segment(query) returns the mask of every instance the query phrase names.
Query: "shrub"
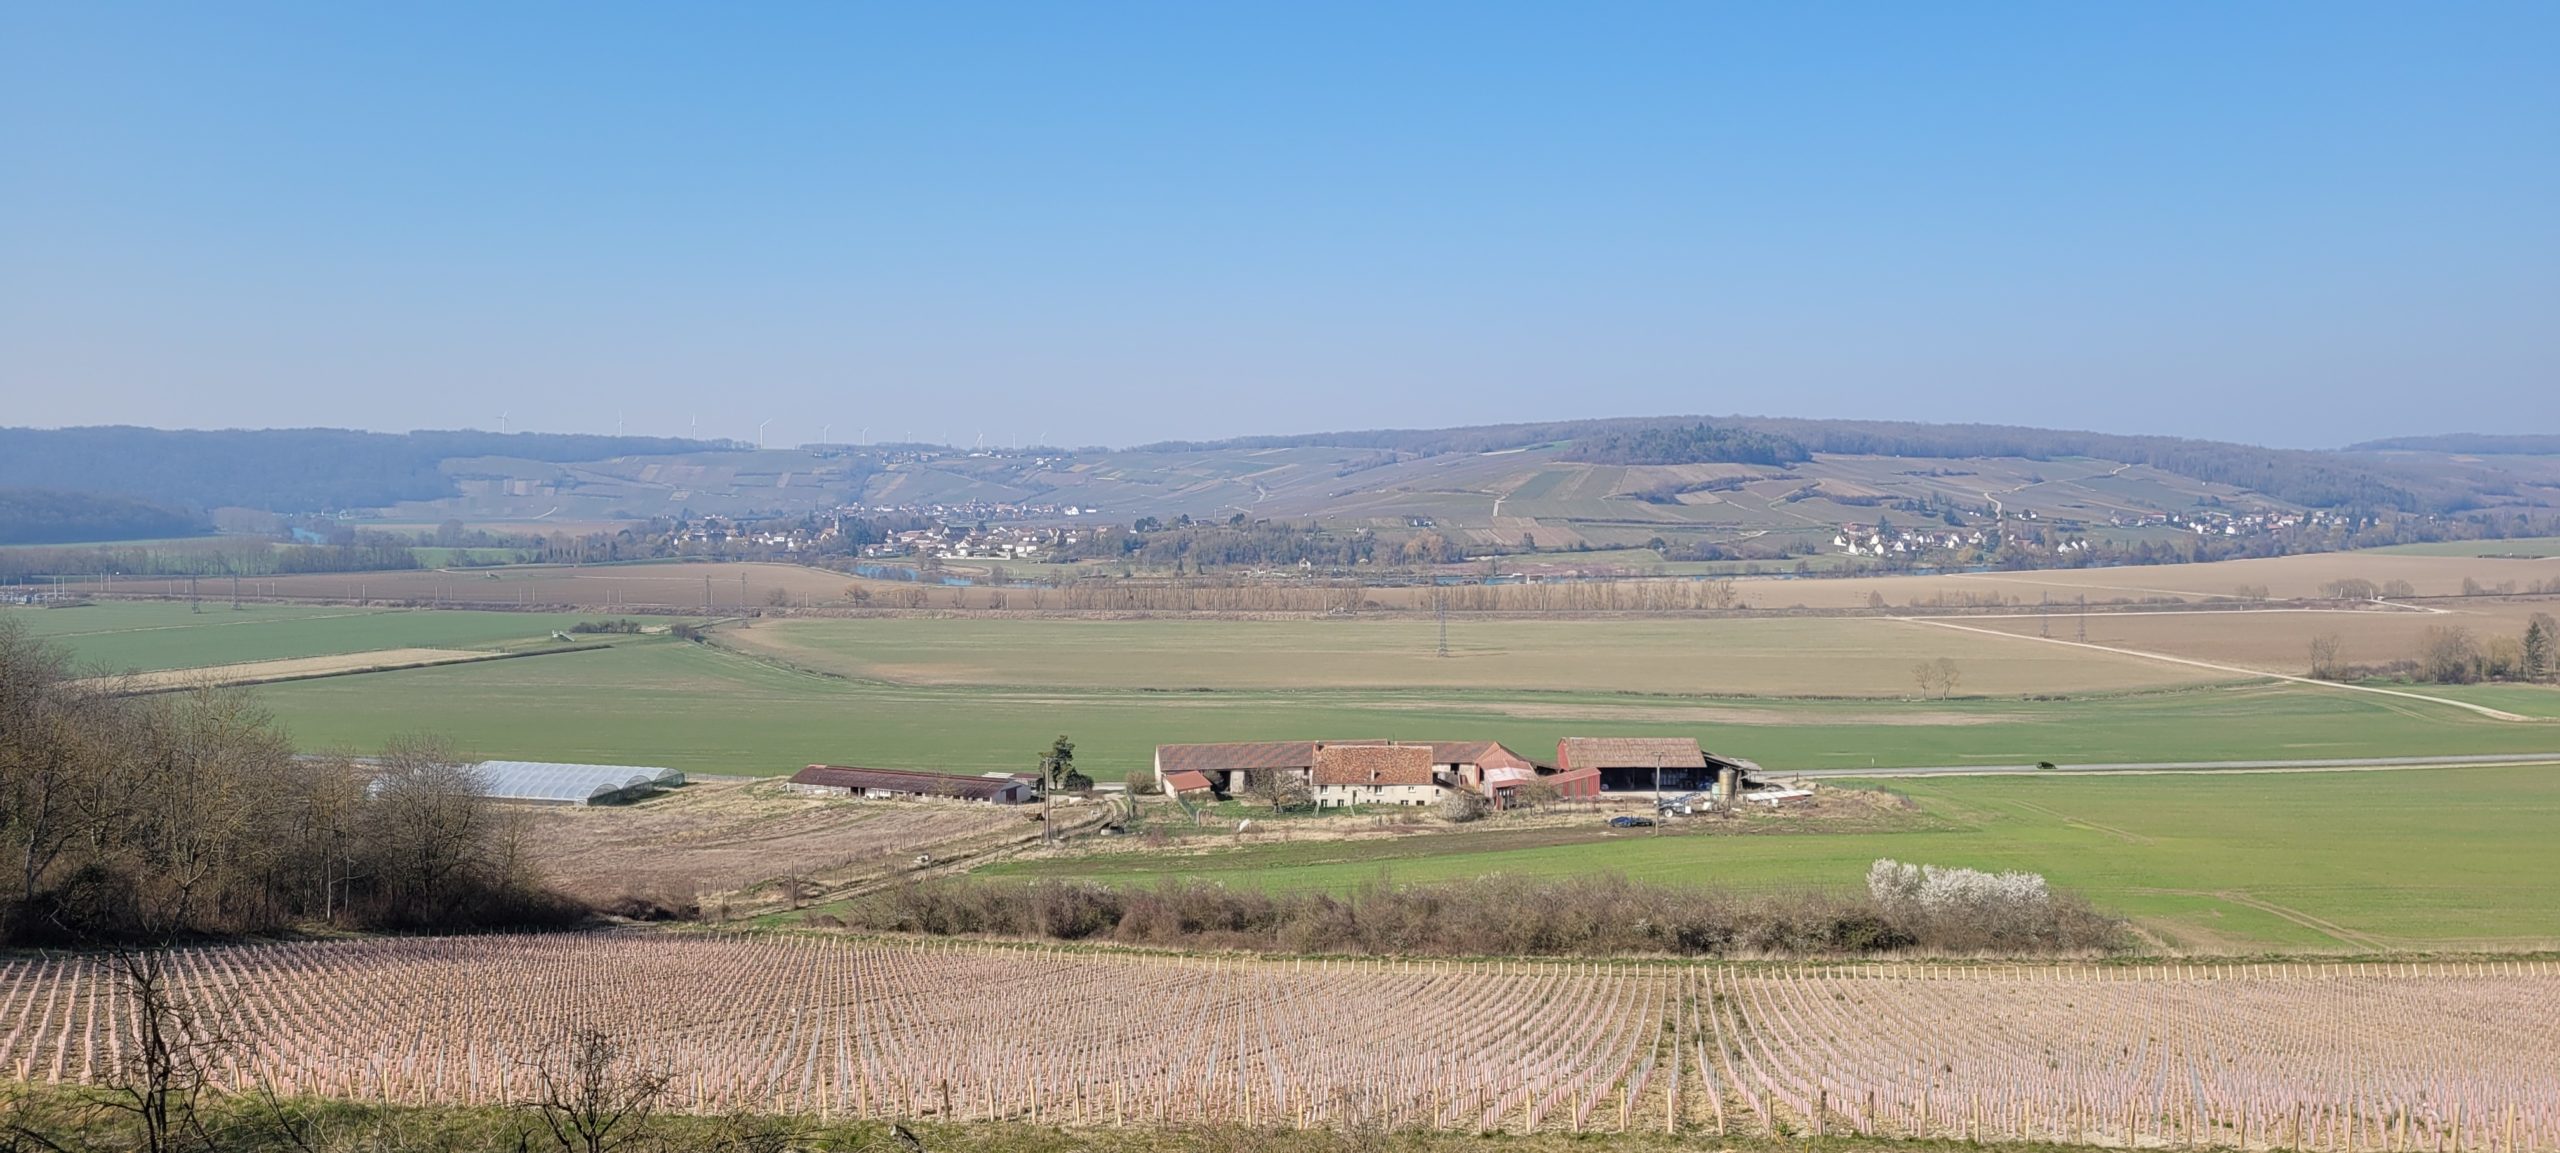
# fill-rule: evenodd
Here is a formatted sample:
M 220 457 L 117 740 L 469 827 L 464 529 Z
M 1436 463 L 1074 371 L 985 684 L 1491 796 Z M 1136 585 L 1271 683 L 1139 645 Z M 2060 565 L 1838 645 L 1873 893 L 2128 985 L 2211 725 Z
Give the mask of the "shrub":
M 1879 888 L 1864 896 L 1816 892 L 1754 893 L 1648 885 L 1613 876 L 1558 879 L 1496 875 L 1442 886 L 1399 886 L 1377 881 L 1346 894 L 1261 892 L 1194 881 L 1123 890 L 1089 882 L 1039 882 L 1018 886 L 936 881 L 881 895 L 847 912 L 846 923 L 867 930 L 1091 940 L 1169 947 L 1415 955 L 1515 955 L 1858 956 L 1912 950 L 2036 953 L 2110 951 L 2125 947 L 2124 926 L 2071 898 L 2053 894 L 2032 874 L 1988 874 L 1878 862 Z

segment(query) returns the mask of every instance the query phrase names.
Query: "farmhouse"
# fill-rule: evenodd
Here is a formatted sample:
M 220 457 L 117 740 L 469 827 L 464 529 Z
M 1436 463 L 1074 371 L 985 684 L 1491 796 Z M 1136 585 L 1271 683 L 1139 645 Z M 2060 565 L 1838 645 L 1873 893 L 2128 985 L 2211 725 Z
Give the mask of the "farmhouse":
M 1490 771 L 1504 770 L 1535 775 L 1542 767 L 1493 741 L 1404 741 L 1380 739 L 1327 742 L 1319 742 L 1320 746 L 1383 745 L 1421 745 L 1429 748 L 1435 772 L 1470 788 L 1480 788 Z
M 1321 743 L 1315 750 L 1312 777 L 1316 802 L 1319 808 L 1345 807 L 1357 804 L 1428 805 L 1439 800 L 1448 787 L 1435 768 L 1433 747 L 1427 744 Z
M 1032 780 L 1021 774 L 992 774 L 970 777 L 916 771 L 821 765 L 810 765 L 789 779 L 789 787 L 795 792 L 880 799 L 949 798 L 992 804 L 1024 804 L 1036 799 L 1037 791 Z
M 1266 741 L 1201 744 L 1159 745 L 1156 750 L 1154 768 L 1158 782 L 1170 791 L 1175 788 L 1168 774 L 1188 772 L 1201 775 L 1211 790 L 1225 796 L 1249 791 L 1261 785 L 1271 773 L 1300 784 L 1308 783 L 1314 766 L 1318 741 Z

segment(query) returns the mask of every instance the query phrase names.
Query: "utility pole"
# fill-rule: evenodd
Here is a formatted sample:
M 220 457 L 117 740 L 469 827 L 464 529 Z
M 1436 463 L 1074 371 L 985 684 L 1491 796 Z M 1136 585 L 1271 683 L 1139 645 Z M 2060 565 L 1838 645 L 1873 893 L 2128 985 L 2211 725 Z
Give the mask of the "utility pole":
M 197 578 L 196 574 L 189 573 L 188 592 L 192 613 L 201 613 L 201 605 L 198 593 Z
M 1050 806 L 1053 784 L 1057 779 L 1056 767 L 1059 762 L 1055 756 L 1041 757 L 1042 777 L 1040 793 L 1042 807 L 1041 811 L 1042 839 L 1044 846 L 1053 842 L 1054 838 Z
M 1444 659 L 1450 656 L 1448 641 L 1448 622 L 1446 596 L 1445 590 L 1435 585 L 1434 599 L 1438 628 L 1438 639 L 1437 656 Z
M 2078 597 L 2077 640 L 2081 643 L 2087 643 L 2087 626 L 2086 597 L 2084 593 Z
M 2040 631 L 2040 636 L 2050 639 L 2050 618 L 2051 600 L 2049 590 L 2042 593 L 2042 602 L 2039 613 Z

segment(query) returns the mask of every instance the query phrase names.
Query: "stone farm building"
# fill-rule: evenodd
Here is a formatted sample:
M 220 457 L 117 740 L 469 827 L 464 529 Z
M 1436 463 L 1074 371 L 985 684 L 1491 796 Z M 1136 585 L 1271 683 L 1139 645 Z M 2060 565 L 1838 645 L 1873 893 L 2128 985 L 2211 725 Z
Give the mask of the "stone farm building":
M 1434 763 L 1432 746 L 1423 744 L 1334 743 L 1317 746 L 1312 774 L 1314 798 L 1318 808 L 1347 807 L 1355 805 L 1429 805 L 1439 800 L 1456 779 L 1442 776 Z
M 1316 741 L 1266 741 L 1163 745 L 1156 747 L 1154 768 L 1157 780 L 1169 791 L 1193 791 L 1202 786 L 1221 796 L 1231 796 L 1254 791 L 1272 774 L 1303 784 L 1309 782 L 1315 762 Z M 1199 782 L 1173 780 L 1171 774 L 1197 774 Z
M 795 792 L 880 799 L 948 798 L 991 804 L 1026 804 L 1038 798 L 1038 778 L 1028 774 L 991 773 L 975 777 L 906 770 L 879 769 L 812 764 L 789 779 L 790 788 Z
M 1318 790 L 1317 770 L 1325 749 L 1384 746 L 1423 748 L 1434 777 L 1444 786 L 1473 789 L 1496 801 L 1508 797 L 1522 785 L 1552 771 L 1493 741 L 1395 741 L 1376 738 L 1336 741 L 1284 741 L 1162 745 L 1155 752 L 1155 773 L 1164 790 L 1185 796 L 1205 792 L 1221 796 L 1248 794 L 1260 789 L 1269 774 Z

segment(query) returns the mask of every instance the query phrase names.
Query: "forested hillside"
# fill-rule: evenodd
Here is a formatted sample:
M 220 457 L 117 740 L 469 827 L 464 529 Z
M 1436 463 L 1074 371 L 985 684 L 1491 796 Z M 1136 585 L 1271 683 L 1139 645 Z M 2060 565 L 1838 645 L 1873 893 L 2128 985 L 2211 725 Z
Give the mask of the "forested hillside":
M 2440 435 L 2399 437 L 2365 442 L 2350 446 L 2348 451 L 2363 452 L 2399 451 L 2487 455 L 2560 455 L 2560 435 L 2542 434 L 2502 435 L 2462 433 Z
M 0 545 L 66 543 L 183 537 L 210 531 L 211 525 L 201 513 L 114 494 L 82 493 L 30 488 L 0 488 Z
M 549 462 L 587 461 L 626 455 L 658 455 L 710 450 L 722 445 L 681 439 L 533 433 L 501 434 L 467 430 L 387 434 L 335 429 L 159 430 L 125 425 L 57 429 L 0 428 L 0 486 L 115 494 L 197 509 L 236 506 L 290 513 L 387 506 L 401 501 L 437 499 L 454 493 L 453 482 L 438 469 L 439 462 L 456 457 L 501 456 Z
M 1716 428 L 1702 422 L 1688 427 L 1672 426 L 1607 431 L 1577 439 L 1561 459 L 1598 463 L 1640 465 L 1671 465 L 1701 463 L 1734 463 L 1781 466 L 1810 459 L 1811 454 L 1802 443 L 1788 437 L 1731 428 Z
M 1994 425 L 1751 417 L 1677 416 L 1478 426 L 1437 430 L 1368 430 L 1150 445 L 1139 451 L 1205 451 L 1323 446 L 1375 449 L 1422 455 L 1500 451 L 1570 441 L 1565 459 L 1630 464 L 1733 462 L 1775 464 L 1805 459 L 1799 452 L 1932 459 L 2016 458 L 2031 460 L 2090 458 L 2148 466 L 2194 479 L 2256 491 L 2280 501 L 2309 507 L 2441 512 L 2462 511 L 2480 503 L 2470 484 L 2393 462 L 2333 452 L 2281 449 L 2214 441 Z M 2471 447 L 2462 451 L 2531 452 L 2550 437 L 2455 437 L 2416 439 L 2507 447 Z M 2409 447 L 2398 442 L 2377 442 L 2362 448 Z M 1760 434 L 1773 442 L 1743 441 L 1745 434 Z

